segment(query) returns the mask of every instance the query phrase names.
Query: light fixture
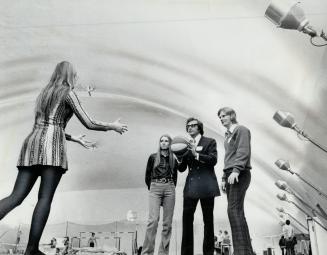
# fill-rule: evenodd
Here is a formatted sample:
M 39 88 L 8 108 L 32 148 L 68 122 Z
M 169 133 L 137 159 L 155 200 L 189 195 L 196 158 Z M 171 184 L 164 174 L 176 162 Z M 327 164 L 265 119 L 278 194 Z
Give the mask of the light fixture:
M 292 190 L 290 189 L 289 188 L 286 182 L 281 180 L 277 180 L 275 183 L 276 186 L 282 190 L 286 191 L 291 194 L 293 194 Z
M 309 135 L 305 133 L 302 129 L 300 129 L 294 119 L 294 117 L 291 113 L 279 110 L 274 114 L 273 118 L 278 124 L 284 127 L 293 129 L 294 130 L 300 135 L 304 138 L 309 141 L 316 146 L 322 150 L 327 153 L 327 148 L 321 145 L 310 137 L 309 136 Z
M 276 166 L 282 170 L 290 172 L 291 174 L 295 174 L 297 176 L 304 182 L 312 188 L 321 196 L 326 199 L 327 199 L 327 194 L 326 194 L 318 188 L 316 187 L 311 183 L 304 178 L 299 174 L 295 172 L 292 170 L 288 161 L 282 159 L 278 159 L 275 163 Z
M 304 136 L 305 136 L 304 132 L 298 127 L 295 121 L 294 117 L 291 113 L 284 111 L 279 110 L 274 114 L 273 118 L 278 124 L 284 127 L 293 129 L 297 132 Z
M 311 215 L 311 214 L 306 212 L 306 211 L 293 201 L 288 199 L 287 195 L 284 193 L 279 193 L 276 195 L 279 200 L 284 201 L 285 201 L 294 205 L 301 211 L 305 214 L 310 216 L 312 217 L 316 215 Z
M 296 207 L 302 212 L 306 215 L 311 217 L 313 220 L 314 221 L 319 225 L 325 230 L 327 231 L 327 228 L 320 223 L 320 222 L 315 219 L 316 215 L 308 213 L 303 209 L 296 203 L 293 201 L 288 199 L 287 195 L 284 193 L 279 193 L 275 196 L 278 196 L 276 197 L 282 201 L 285 201 L 292 204 Z
M 318 35 L 314 28 L 309 25 L 309 20 L 305 16 L 304 12 L 299 5 L 299 2 L 292 0 L 273 0 L 268 7 L 265 13 L 265 17 L 266 17 L 273 23 L 279 27 L 284 29 L 288 29 L 297 30 L 306 34 L 310 35 L 311 39 L 314 37 L 317 37 Z M 323 31 L 319 37 L 327 41 L 327 38 Z M 327 45 L 327 44 L 316 44 L 311 40 L 311 43 L 315 46 L 323 46 Z
M 322 215 L 327 219 L 327 214 L 325 210 L 321 207 L 319 203 L 317 203 L 316 206 L 319 210 Z
M 297 194 L 290 188 L 286 182 L 281 180 L 277 180 L 275 183 L 276 186 L 282 190 L 287 192 L 288 193 L 292 195 L 304 205 L 312 211 L 314 215 L 318 215 L 326 220 L 327 220 L 326 216 L 323 214 L 317 211 L 306 202 Z
M 276 207 L 276 210 L 281 213 L 285 213 L 285 211 L 283 207 Z
M 290 163 L 289 162 L 282 159 L 278 159 L 275 163 L 276 166 L 282 170 L 284 170 L 290 172 L 292 174 L 296 174 L 291 170 L 290 166 Z

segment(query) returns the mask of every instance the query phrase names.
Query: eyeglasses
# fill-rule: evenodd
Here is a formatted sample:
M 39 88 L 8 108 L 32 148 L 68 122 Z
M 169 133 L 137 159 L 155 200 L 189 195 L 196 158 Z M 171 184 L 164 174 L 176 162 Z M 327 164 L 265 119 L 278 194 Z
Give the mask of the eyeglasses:
M 194 124 L 187 124 L 186 126 L 187 128 L 192 127 L 193 128 L 198 126 L 198 123 Z

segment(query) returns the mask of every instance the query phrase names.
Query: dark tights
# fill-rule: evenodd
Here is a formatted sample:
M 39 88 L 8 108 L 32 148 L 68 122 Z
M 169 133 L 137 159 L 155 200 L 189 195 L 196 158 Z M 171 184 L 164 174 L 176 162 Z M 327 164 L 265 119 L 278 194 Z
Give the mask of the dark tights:
M 33 213 L 28 243 L 25 255 L 32 255 L 42 254 L 38 248 L 41 236 L 49 215 L 52 200 L 56 189 L 60 181 L 63 172 L 60 168 L 49 166 L 34 166 L 32 167 L 20 168 L 12 193 L 7 197 L 1 200 L 0 201 L 0 220 L 8 213 L 17 206 L 21 204 L 31 190 L 39 176 L 41 177 L 41 181 L 38 194 L 38 200 Z

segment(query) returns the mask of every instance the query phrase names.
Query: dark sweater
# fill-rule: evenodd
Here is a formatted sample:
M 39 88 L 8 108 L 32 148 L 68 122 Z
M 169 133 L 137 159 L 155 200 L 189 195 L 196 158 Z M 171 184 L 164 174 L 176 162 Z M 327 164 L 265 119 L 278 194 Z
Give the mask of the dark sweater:
M 224 174 L 223 178 L 226 178 L 231 172 L 235 172 L 239 173 L 248 170 L 252 169 L 250 159 L 251 161 L 251 134 L 249 130 L 244 126 L 238 125 L 234 130 L 230 138 L 230 140 L 226 139 L 224 143 L 225 150 L 224 169 Z

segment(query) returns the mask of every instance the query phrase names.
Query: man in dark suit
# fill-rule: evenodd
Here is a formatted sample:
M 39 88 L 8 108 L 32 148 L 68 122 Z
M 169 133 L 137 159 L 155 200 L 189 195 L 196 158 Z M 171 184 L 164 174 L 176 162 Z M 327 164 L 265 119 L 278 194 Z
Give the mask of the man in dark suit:
M 217 179 L 214 171 L 214 167 L 217 162 L 217 150 L 216 142 L 213 138 L 204 137 L 203 123 L 197 119 L 193 118 L 189 118 L 186 122 L 186 130 L 193 139 L 190 150 L 186 155 L 182 157 L 180 164 L 179 171 L 184 172 L 188 166 L 189 171 L 184 188 L 183 215 L 183 223 L 182 240 L 181 255 L 194 255 L 194 242 L 193 227 L 194 215 L 198 201 L 200 200 L 203 215 L 204 227 L 203 255 L 214 255 L 214 218 L 213 214 L 215 197 L 220 195 Z

